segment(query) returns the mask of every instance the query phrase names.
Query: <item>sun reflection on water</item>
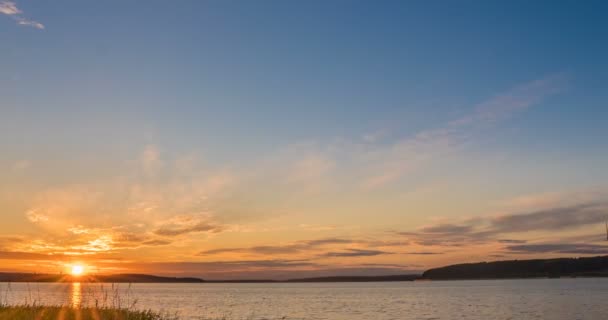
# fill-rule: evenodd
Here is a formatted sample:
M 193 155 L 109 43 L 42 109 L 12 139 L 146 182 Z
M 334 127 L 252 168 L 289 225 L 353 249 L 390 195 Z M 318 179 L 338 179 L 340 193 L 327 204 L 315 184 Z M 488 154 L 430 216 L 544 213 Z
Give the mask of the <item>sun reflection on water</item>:
M 82 290 L 81 283 L 79 282 L 73 282 L 71 286 L 70 299 L 70 305 L 75 308 L 79 308 L 81 306 L 82 302 Z

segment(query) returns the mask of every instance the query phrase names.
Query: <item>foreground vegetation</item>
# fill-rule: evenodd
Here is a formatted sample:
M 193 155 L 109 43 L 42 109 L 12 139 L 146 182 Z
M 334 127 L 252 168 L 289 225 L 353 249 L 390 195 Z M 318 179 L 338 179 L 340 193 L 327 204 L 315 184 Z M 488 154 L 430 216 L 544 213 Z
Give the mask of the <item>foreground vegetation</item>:
M 44 303 L 40 296 L 40 291 L 27 285 L 26 293 L 15 297 L 12 286 L 9 282 L 5 287 L 0 284 L 0 320 L 178 320 L 177 314 L 173 315 L 166 313 L 140 309 L 136 308 L 138 299 L 132 297 L 131 284 L 124 288 L 114 284 L 107 286 L 103 284 L 96 286 L 81 287 L 80 283 L 73 283 L 68 292 L 67 300 L 56 305 Z M 21 299 L 23 299 L 21 303 L 15 303 Z
M 113 308 L 77 308 L 62 306 L 32 306 L 27 305 L 23 306 L 0 306 L 0 320 L 174 320 L 178 317 L 160 314 L 149 310 L 142 311 Z

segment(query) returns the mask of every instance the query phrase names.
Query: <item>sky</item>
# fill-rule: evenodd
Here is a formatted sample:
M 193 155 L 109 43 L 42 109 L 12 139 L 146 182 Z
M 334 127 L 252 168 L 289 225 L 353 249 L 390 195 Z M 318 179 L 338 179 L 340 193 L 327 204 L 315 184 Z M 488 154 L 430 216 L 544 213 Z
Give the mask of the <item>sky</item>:
M 84 264 L 88 273 L 143 273 L 196 276 L 208 279 L 281 278 L 334 275 L 379 275 L 415 272 L 452 263 L 531 258 L 608 255 L 605 222 L 608 217 L 608 105 L 608 25 L 605 1 L 271 1 L 68 1 L 0 0 L 0 271 L 66 272 L 74 264 Z

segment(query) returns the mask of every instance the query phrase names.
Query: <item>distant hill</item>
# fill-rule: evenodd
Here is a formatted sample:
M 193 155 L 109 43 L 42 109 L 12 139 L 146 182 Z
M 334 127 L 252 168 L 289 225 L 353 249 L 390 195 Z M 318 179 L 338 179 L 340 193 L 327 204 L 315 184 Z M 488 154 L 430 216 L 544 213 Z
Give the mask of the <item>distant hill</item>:
M 0 273 L 0 282 L 100 282 L 123 283 L 200 283 L 205 281 L 198 278 L 187 278 L 165 277 L 142 274 L 124 274 L 102 275 L 87 275 L 76 277 L 70 275 L 48 274 L 24 273 Z
M 323 277 L 291 279 L 284 282 L 375 282 L 398 281 L 413 281 L 420 278 L 420 275 L 412 274 L 408 274 L 404 275 L 399 275 L 377 276 L 343 276 Z
M 517 260 L 460 264 L 426 270 L 423 274 L 421 278 L 433 280 L 464 279 L 490 279 L 513 278 L 554 277 L 594 276 L 601 277 L 608 276 L 608 256 L 598 256 L 600 257 L 577 258 L 538 259 L 530 260 Z

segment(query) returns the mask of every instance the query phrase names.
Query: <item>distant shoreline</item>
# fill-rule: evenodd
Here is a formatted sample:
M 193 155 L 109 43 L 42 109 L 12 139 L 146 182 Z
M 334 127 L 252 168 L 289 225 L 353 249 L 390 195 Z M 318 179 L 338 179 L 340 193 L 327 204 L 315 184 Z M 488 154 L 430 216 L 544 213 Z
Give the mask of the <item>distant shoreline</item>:
M 420 281 L 453 280 L 493 280 L 551 278 L 601 278 L 608 277 L 608 256 L 597 256 L 599 257 L 513 260 L 459 264 L 430 269 L 421 274 L 407 274 L 376 276 L 341 276 L 300 278 L 283 280 L 261 279 L 209 280 L 192 277 L 168 277 L 140 274 L 89 275 L 77 277 L 68 275 L 0 272 L 0 282 L 62 282 L 67 283 L 74 282 L 97 283 L 329 283 L 352 282 L 385 282 Z
M 595 257 L 569 258 L 514 260 L 458 264 L 437 268 L 430 269 L 424 272 L 421 278 L 432 280 L 444 280 L 509 279 L 552 278 L 598 277 L 608 277 L 608 256 L 599 256 Z
M 17 273 L 0 272 L 0 282 L 20 282 L 43 283 L 70 283 L 74 282 L 93 283 L 201 283 L 206 282 L 202 279 L 193 277 L 167 277 L 143 274 L 124 274 L 102 275 L 90 275 L 76 276 L 60 274 Z
M 511 277 L 477 278 L 456 278 L 434 279 L 429 279 L 418 276 L 412 279 L 389 280 L 377 279 L 373 279 L 359 280 L 355 278 L 347 280 L 321 279 L 316 280 L 304 279 L 274 280 L 259 280 L 255 279 L 251 280 L 246 279 L 238 280 L 214 280 L 190 281 L 130 281 L 124 280 L 120 281 L 93 281 L 87 280 L 81 281 L 77 280 L 69 281 L 51 281 L 29 280 L 25 279 L 19 280 L 0 280 L 0 283 L 65 283 L 63 284 L 76 283 L 123 284 L 127 283 L 132 284 L 151 284 L 155 283 L 162 284 L 251 284 L 283 284 L 306 283 L 371 283 L 394 282 L 427 282 L 450 281 L 477 281 L 500 280 L 531 280 L 554 279 L 575 279 L 608 278 L 608 274 L 581 274 L 583 275 L 561 276 L 557 277 L 547 276 Z M 412 275 L 405 275 L 406 278 Z M 364 277 L 367 278 L 376 278 L 374 277 Z

